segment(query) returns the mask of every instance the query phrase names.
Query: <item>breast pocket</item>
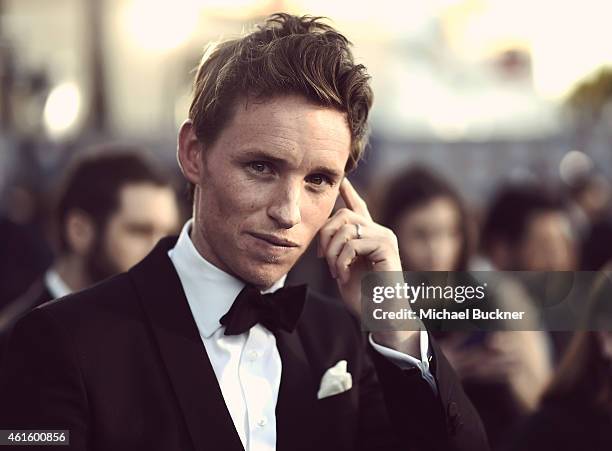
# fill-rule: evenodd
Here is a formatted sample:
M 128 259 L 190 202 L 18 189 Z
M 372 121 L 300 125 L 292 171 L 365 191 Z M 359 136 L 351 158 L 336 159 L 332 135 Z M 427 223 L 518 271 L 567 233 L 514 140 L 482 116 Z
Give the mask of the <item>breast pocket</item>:
M 352 387 L 346 391 L 319 399 L 317 400 L 317 404 L 322 411 L 352 410 L 357 411 L 358 405 L 356 394 L 356 387 Z

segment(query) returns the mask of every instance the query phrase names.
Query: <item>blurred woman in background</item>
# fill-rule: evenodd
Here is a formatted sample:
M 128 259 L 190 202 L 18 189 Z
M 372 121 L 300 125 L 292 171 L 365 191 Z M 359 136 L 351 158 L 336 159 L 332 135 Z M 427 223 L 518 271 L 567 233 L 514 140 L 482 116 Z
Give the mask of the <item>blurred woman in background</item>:
M 612 304 L 610 300 L 612 296 L 612 264 L 601 272 L 598 285 L 590 302 L 587 329 L 576 331 L 552 381 L 542 397 L 541 404 L 537 412 L 528 419 L 516 435 L 509 449 L 520 451 L 551 449 L 558 451 L 581 449 L 599 451 L 612 450 Z
M 505 331 L 501 332 L 453 332 L 436 335 L 445 354 L 463 381 L 466 392 L 476 406 L 485 425 L 493 449 L 501 444 L 509 428 L 533 409 L 550 372 L 545 335 L 540 332 Z M 379 212 L 379 222 L 392 229 L 397 235 L 404 271 L 466 271 L 472 254 L 475 228 L 471 222 L 461 197 L 445 180 L 424 167 L 410 167 L 397 174 L 388 187 Z
M 421 167 L 411 167 L 397 175 L 391 184 L 383 201 L 379 219 L 381 223 L 393 230 L 398 238 L 404 271 L 461 271 L 466 269 L 471 249 L 471 229 L 464 205 L 458 194 L 451 186 L 428 170 Z

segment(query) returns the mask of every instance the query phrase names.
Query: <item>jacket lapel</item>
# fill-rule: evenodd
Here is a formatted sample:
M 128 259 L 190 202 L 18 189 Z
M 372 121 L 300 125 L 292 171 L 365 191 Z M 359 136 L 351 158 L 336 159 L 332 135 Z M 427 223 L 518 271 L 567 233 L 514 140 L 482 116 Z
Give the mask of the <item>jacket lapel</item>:
M 185 419 L 194 446 L 197 451 L 216 449 L 235 451 L 244 450 L 226 405 L 211 364 L 201 339 L 177 274 L 166 252 L 177 242 L 175 237 L 162 239 L 151 253 L 141 262 L 129 271 L 140 298 L 141 304 L 149 321 L 172 385 Z
M 290 333 L 281 330 L 276 333 L 276 341 L 282 363 L 282 373 L 276 409 L 277 451 L 294 451 L 315 449 L 312 445 L 317 434 L 315 428 L 317 421 L 315 413 L 315 406 L 316 400 L 315 395 L 317 391 L 311 369 L 299 336 L 298 329 Z

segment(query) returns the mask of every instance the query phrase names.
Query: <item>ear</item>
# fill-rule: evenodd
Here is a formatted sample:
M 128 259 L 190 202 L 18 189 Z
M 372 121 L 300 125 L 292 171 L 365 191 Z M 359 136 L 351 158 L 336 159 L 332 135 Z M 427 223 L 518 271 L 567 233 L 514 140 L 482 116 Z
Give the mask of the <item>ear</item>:
M 203 170 L 202 145 L 196 136 L 192 121 L 189 118 L 182 123 L 179 131 L 177 147 L 177 160 L 182 173 L 187 180 L 195 185 L 200 184 Z
M 73 210 L 68 213 L 65 223 L 66 231 L 65 231 L 68 244 L 70 251 L 80 256 L 84 256 L 88 254 L 93 247 L 96 235 L 96 229 L 90 216 L 79 210 Z

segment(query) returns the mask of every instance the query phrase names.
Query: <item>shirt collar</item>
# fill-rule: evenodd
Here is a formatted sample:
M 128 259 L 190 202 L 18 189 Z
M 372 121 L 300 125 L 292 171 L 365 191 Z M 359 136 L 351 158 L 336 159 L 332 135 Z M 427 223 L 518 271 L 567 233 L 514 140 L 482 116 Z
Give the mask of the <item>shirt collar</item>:
M 72 291 L 67 285 L 56 270 L 50 269 L 46 271 L 44 277 L 44 281 L 47 288 L 54 299 L 56 299 L 67 295 L 71 293 Z
M 190 219 L 185 224 L 173 249 L 168 250 L 168 254 L 179 276 L 189 305 L 201 335 L 208 339 L 221 326 L 220 319 L 229 310 L 235 299 L 245 285 L 243 281 L 225 272 L 202 257 L 195 247 L 189 235 L 194 219 Z M 262 293 L 269 293 L 283 287 L 287 276 L 285 275 Z

